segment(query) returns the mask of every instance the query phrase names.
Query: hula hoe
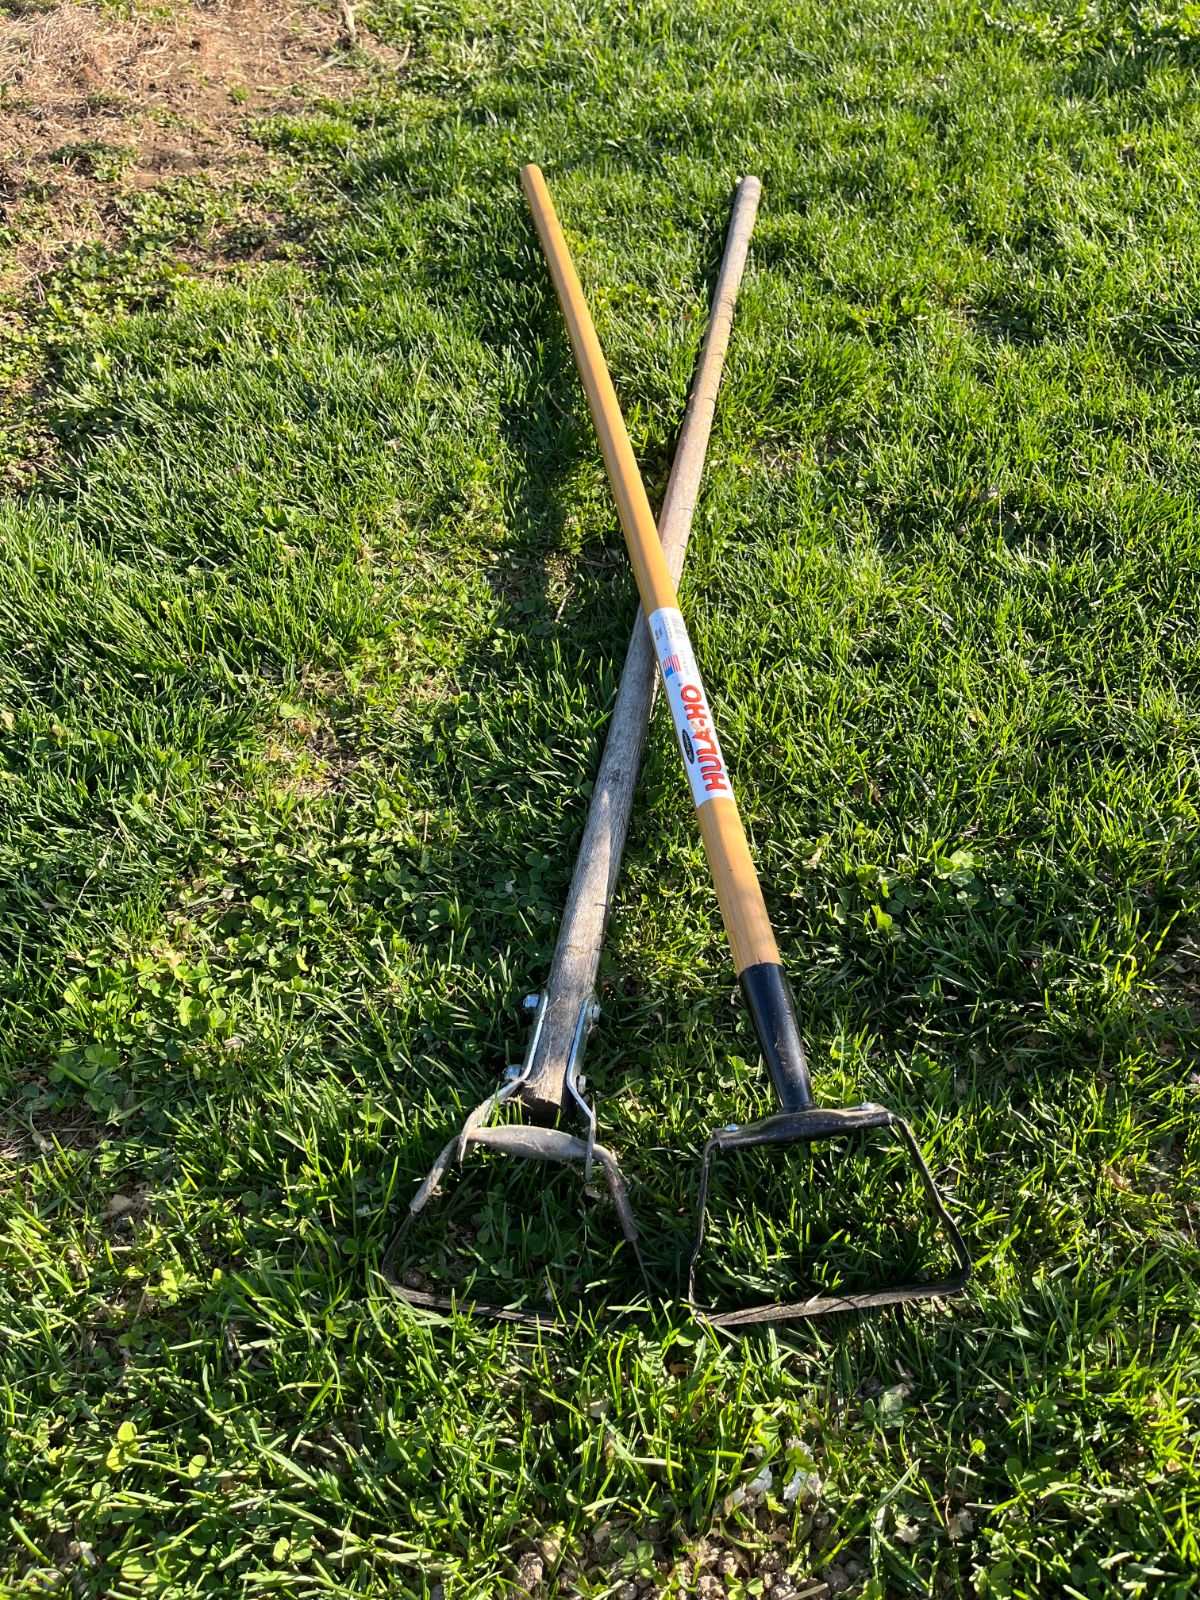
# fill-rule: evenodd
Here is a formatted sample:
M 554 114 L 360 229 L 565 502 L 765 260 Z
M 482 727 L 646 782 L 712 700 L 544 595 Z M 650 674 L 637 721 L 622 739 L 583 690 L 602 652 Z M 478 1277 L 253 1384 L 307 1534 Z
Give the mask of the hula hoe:
M 970 1274 L 970 1257 L 906 1120 L 874 1102 L 838 1109 L 816 1105 L 794 1006 L 732 788 L 730 776 L 677 597 L 674 576 L 665 558 L 616 396 L 570 254 L 540 168 L 524 167 L 522 180 L 564 316 L 616 503 L 666 698 L 669 705 L 740 986 L 779 1105 L 777 1113 L 746 1125 L 725 1127 L 710 1136 L 703 1150 L 698 1197 L 698 1222 L 688 1270 L 688 1298 L 698 1313 L 713 1325 L 731 1328 L 948 1295 L 963 1289 Z M 914 1163 L 932 1214 L 945 1231 L 957 1264 L 953 1274 L 935 1281 L 902 1283 L 842 1294 L 819 1294 L 802 1301 L 769 1302 L 718 1314 L 695 1305 L 695 1271 L 704 1236 L 709 1179 L 714 1157 L 734 1150 L 812 1142 L 876 1130 L 896 1130 Z
M 546 988 L 524 999 L 533 1027 L 522 1064 L 509 1068 L 501 1086 L 471 1111 L 458 1133 L 444 1146 L 410 1203 L 406 1217 L 389 1244 L 382 1263 L 384 1276 L 398 1296 L 416 1307 L 466 1313 L 557 1330 L 565 1325 L 558 1316 L 412 1288 L 397 1269 L 397 1256 L 418 1217 L 439 1192 L 447 1172 L 478 1148 L 541 1162 L 582 1165 L 585 1185 L 598 1165 L 611 1194 L 622 1233 L 633 1253 L 643 1284 L 648 1283 L 626 1187 L 614 1154 L 596 1140 L 596 1113 L 588 1097 L 582 1061 L 589 1034 L 599 1015 L 595 989 L 604 934 L 626 838 L 657 679 L 654 646 L 640 610 L 633 629 Z M 647 503 L 646 524 L 663 570 L 677 577 L 682 569 L 714 414 L 715 402 L 760 193 L 759 180 L 746 177 L 737 192 L 709 322 L 689 398 L 657 531 Z M 557 1125 L 564 1113 L 582 1122 L 582 1137 Z M 520 1121 L 495 1120 L 508 1110 L 523 1113 Z

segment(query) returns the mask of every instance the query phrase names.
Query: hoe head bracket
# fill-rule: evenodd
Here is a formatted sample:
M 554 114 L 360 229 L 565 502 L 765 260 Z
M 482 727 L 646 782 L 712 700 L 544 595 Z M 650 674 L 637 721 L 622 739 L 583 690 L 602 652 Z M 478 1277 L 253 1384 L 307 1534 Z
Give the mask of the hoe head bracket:
M 590 1184 L 594 1163 L 603 1171 L 624 1237 L 631 1247 L 644 1283 L 647 1279 L 637 1229 L 624 1180 L 613 1152 L 596 1141 L 596 1113 L 585 1096 L 585 1080 L 580 1069 L 587 1030 L 597 1011 L 591 999 L 581 1010 L 566 1071 L 566 1081 L 573 1103 L 586 1125 L 583 1139 L 558 1128 L 519 1122 L 493 1123 L 494 1116 L 508 1104 L 521 1104 L 521 1091 L 529 1076 L 546 1011 L 545 994 L 528 997 L 526 1008 L 536 1011 L 530 1044 L 521 1067 L 510 1068 L 501 1087 L 471 1111 L 460 1130 L 446 1143 L 409 1204 L 408 1213 L 390 1241 L 381 1264 L 383 1275 L 399 1298 L 417 1307 L 448 1312 L 458 1310 L 471 1315 L 541 1327 L 554 1332 L 565 1331 L 565 1322 L 550 1313 L 519 1311 L 485 1302 L 429 1292 L 410 1287 L 396 1271 L 397 1252 L 421 1212 L 437 1196 L 449 1168 L 463 1163 L 471 1147 L 482 1147 L 519 1158 L 565 1164 L 582 1162 L 585 1187 Z
M 775 1114 L 745 1125 L 731 1125 L 711 1135 L 704 1148 L 699 1186 L 697 1230 L 688 1269 L 688 1299 L 699 1318 L 712 1326 L 731 1329 L 885 1306 L 912 1300 L 942 1297 L 959 1292 L 967 1283 L 972 1265 L 960 1232 L 948 1210 L 907 1121 L 880 1104 L 865 1103 L 861 1106 L 839 1109 L 816 1107 Z M 697 1304 L 695 1293 L 696 1268 L 704 1238 L 708 1187 L 712 1162 L 718 1154 L 762 1146 L 812 1142 L 844 1134 L 864 1133 L 877 1129 L 893 1129 L 899 1134 L 917 1170 L 932 1214 L 945 1232 L 955 1258 L 956 1270 L 944 1278 L 837 1294 L 820 1294 L 796 1302 L 769 1302 L 725 1312 L 713 1312 Z

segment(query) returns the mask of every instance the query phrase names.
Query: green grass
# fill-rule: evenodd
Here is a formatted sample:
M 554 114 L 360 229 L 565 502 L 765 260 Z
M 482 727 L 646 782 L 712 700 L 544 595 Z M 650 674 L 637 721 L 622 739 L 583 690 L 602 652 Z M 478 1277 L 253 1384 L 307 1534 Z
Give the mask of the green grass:
M 600 1595 L 667 1572 L 701 1534 L 758 1553 L 774 1538 L 799 1581 L 823 1571 L 858 1595 L 1185 1596 L 1199 1564 L 1197 1142 L 1200 333 L 1200 94 L 1192 7 L 994 8 L 941 3 L 389 0 L 374 26 L 414 54 L 396 86 L 259 132 L 288 163 L 239 199 L 191 179 L 129 201 L 123 244 L 83 249 L 5 322 L 3 370 L 28 385 L 3 440 L 20 489 L 0 508 L 0 969 L 7 1146 L 0 1214 L 0 1428 L 4 1441 L 3 1593 L 121 1596 L 501 1595 L 540 1539 L 548 1593 Z M 376 1275 L 382 1247 L 449 1126 L 523 1050 L 520 995 L 544 980 L 635 600 L 593 435 L 516 177 L 529 157 L 547 168 L 653 497 L 661 494 L 738 173 L 765 181 L 683 594 L 825 1100 L 881 1099 L 910 1117 L 978 1262 L 963 1300 L 727 1341 L 705 1334 L 678 1305 L 551 1343 L 407 1314 Z M 687 1232 L 704 1133 L 768 1104 L 662 710 L 639 792 L 589 1062 L 605 1139 L 621 1152 L 656 1269 L 666 1271 Z M 771 1288 L 789 1212 L 850 1271 L 901 1257 L 906 1192 L 862 1160 L 824 1169 L 831 1190 L 759 1167 L 721 1227 L 737 1262 Z M 578 1189 L 529 1190 L 534 1261 L 577 1270 Z M 279 235 L 279 259 L 218 274 L 177 265 L 238 231 L 241 204 Z M 503 1229 L 503 1174 L 479 1166 L 483 1243 Z M 763 1592 L 740 1566 L 728 1595 Z M 797 1470 L 821 1480 L 785 1502 Z

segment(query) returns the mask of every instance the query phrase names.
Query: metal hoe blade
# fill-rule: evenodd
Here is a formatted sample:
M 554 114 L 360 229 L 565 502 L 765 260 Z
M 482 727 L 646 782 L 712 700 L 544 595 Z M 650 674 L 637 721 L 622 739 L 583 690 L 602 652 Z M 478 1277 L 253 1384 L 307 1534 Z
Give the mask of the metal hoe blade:
M 397 1253 L 420 1215 L 439 1192 L 449 1169 L 461 1164 L 472 1147 L 484 1148 L 531 1160 L 568 1164 L 581 1161 L 585 1185 L 589 1183 L 596 1163 L 604 1174 L 625 1239 L 633 1250 L 643 1284 L 649 1286 L 625 1183 L 614 1154 L 596 1141 L 595 1113 L 584 1095 L 586 1084 L 579 1069 L 587 1033 L 599 1010 L 590 1000 L 580 1013 L 566 1077 L 569 1092 L 585 1118 L 586 1135 L 581 1139 L 555 1127 L 512 1123 L 494 1124 L 492 1120 L 507 1104 L 519 1102 L 537 1052 L 547 1010 L 545 995 L 527 997 L 535 1003 L 534 1029 L 522 1068 L 511 1068 L 503 1086 L 473 1109 L 461 1129 L 444 1147 L 410 1203 L 408 1213 L 388 1245 L 380 1269 L 396 1294 L 414 1306 L 447 1312 L 455 1311 L 562 1332 L 569 1326 L 564 1319 L 546 1312 L 517 1310 L 484 1301 L 416 1290 L 405 1283 L 396 1268 Z
M 688 1300 L 700 1319 L 715 1327 L 733 1329 L 848 1311 L 858 1311 L 955 1294 L 964 1288 L 970 1276 L 970 1258 L 960 1232 L 948 1210 L 907 1121 L 879 1104 L 866 1103 L 857 1107 L 841 1109 L 813 1108 L 774 1115 L 749 1124 L 722 1128 L 708 1139 L 703 1153 L 699 1188 L 697 1230 L 688 1268 Z M 801 1301 L 763 1303 L 718 1313 L 697 1303 L 695 1288 L 696 1270 L 705 1234 L 709 1179 L 714 1158 L 724 1152 L 772 1145 L 807 1144 L 844 1134 L 860 1134 L 879 1128 L 896 1129 L 916 1167 L 931 1213 L 944 1229 L 956 1259 L 956 1272 L 935 1280 L 894 1284 L 842 1294 L 818 1294 Z

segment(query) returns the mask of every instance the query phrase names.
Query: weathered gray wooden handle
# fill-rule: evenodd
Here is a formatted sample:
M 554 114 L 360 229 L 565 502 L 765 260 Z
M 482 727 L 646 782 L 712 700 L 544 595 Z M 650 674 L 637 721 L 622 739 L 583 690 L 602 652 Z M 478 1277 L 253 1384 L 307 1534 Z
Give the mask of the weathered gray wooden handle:
M 567 1071 L 582 1016 L 581 1044 L 590 1023 L 590 1014 L 605 929 L 623 853 L 658 676 L 655 655 L 643 612 L 638 609 L 547 984 L 544 1018 L 527 1078 L 519 1096 L 528 1113 L 552 1118 L 565 1103 Z M 717 393 L 761 191 L 759 179 L 747 176 L 739 183 L 708 326 L 695 375 L 658 524 L 659 536 L 674 583 L 682 571 L 714 416 Z

